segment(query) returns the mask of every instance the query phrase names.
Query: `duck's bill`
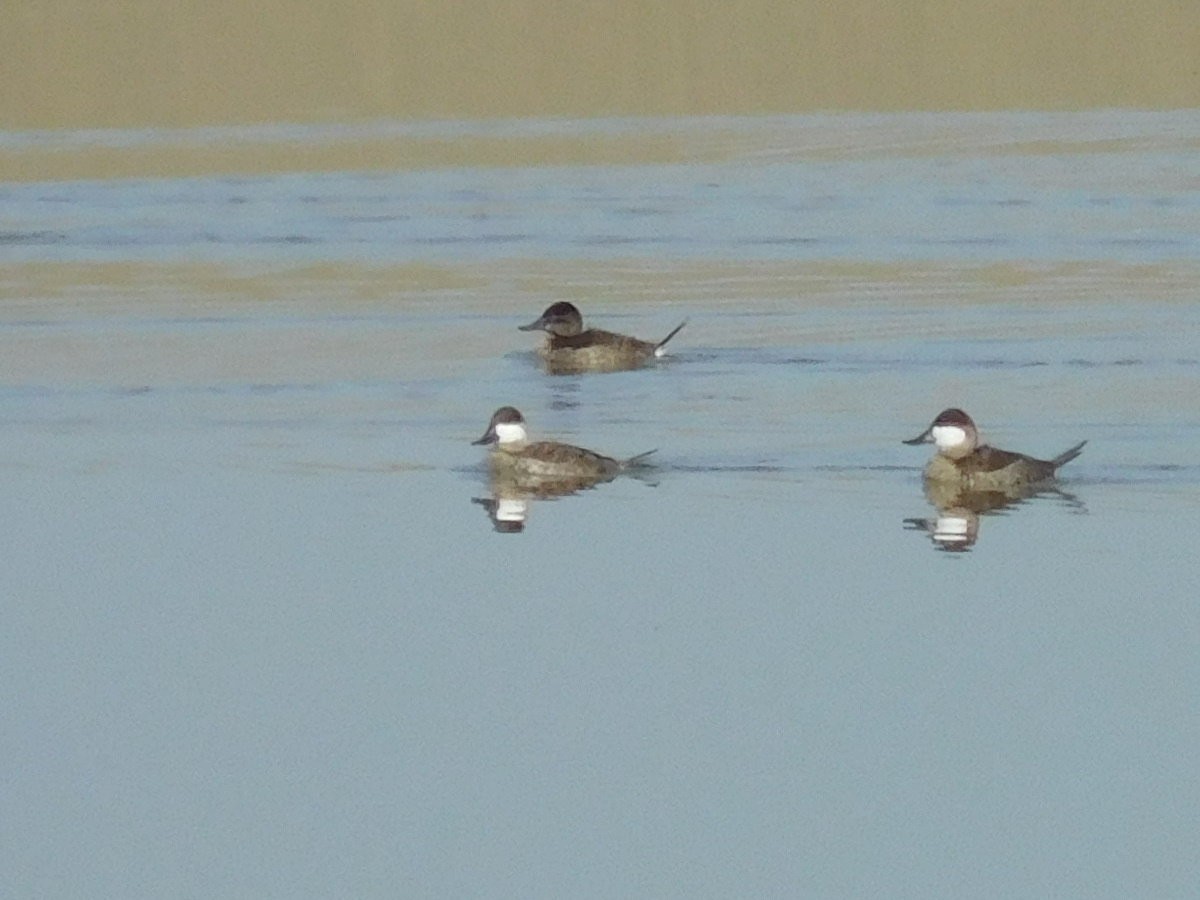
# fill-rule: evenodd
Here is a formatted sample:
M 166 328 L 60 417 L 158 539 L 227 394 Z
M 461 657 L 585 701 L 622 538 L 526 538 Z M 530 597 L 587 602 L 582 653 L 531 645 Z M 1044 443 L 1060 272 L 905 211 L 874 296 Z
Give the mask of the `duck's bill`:
M 487 445 L 496 442 L 497 436 L 494 429 L 490 429 L 477 440 L 471 441 L 472 445 Z
M 518 330 L 523 331 L 531 331 L 542 330 L 546 321 L 543 317 L 539 317 L 538 319 L 526 325 L 518 326 Z
M 932 430 L 932 426 L 916 437 L 902 441 L 903 444 L 912 446 L 933 442 Z

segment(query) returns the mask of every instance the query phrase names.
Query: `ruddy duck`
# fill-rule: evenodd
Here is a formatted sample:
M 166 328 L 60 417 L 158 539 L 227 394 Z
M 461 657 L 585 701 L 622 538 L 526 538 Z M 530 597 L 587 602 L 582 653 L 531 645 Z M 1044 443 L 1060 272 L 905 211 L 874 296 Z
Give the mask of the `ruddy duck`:
M 994 448 L 980 443 L 979 433 L 973 420 L 961 409 L 951 408 L 941 412 L 922 435 L 902 442 L 908 445 L 935 443 L 938 451 L 923 471 L 926 483 L 942 483 L 960 490 L 1010 492 L 1053 479 L 1058 468 L 1079 456 L 1086 441 L 1081 442 L 1051 460 L 1040 460 L 1022 454 Z
M 555 374 L 564 374 L 591 371 L 616 371 L 637 368 L 663 355 L 665 346 L 687 323 L 683 321 L 663 339 L 656 343 L 597 329 L 585 329 L 580 311 L 572 303 L 561 301 L 549 306 L 537 320 L 518 328 L 523 331 L 544 330 L 548 336 L 538 352 L 548 370 Z
M 572 489 L 580 489 L 614 477 L 623 470 L 641 465 L 654 450 L 623 460 L 618 460 L 578 447 L 551 441 L 529 442 L 524 417 L 517 409 L 507 405 L 495 411 L 484 435 L 472 443 L 476 445 L 495 445 L 490 455 L 493 473 L 497 478 L 525 482 L 554 482 L 554 489 L 566 484 Z

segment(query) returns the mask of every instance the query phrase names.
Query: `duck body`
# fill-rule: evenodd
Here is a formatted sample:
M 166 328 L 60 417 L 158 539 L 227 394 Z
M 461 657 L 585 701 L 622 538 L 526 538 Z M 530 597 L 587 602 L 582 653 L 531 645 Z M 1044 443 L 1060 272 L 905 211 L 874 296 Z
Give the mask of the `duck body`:
M 539 441 L 526 444 L 522 447 L 507 447 L 498 445 L 490 455 L 490 461 L 493 471 L 546 479 L 598 479 L 611 478 L 621 471 L 622 464 L 617 460 L 583 448 L 552 441 Z
M 997 492 L 1005 495 L 1054 479 L 1059 467 L 1079 455 L 1086 440 L 1052 460 L 1042 460 L 1018 453 L 984 445 L 965 456 L 955 459 L 939 454 L 934 456 L 925 467 L 924 477 L 927 481 L 958 484 L 964 490 L 976 492 Z

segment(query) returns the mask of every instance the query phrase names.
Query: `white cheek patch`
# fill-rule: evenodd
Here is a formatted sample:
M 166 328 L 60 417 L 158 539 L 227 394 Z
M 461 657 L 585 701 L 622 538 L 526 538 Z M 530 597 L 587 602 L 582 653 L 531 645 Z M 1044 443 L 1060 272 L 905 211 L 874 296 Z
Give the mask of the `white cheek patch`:
M 960 446 L 966 442 L 967 436 L 965 430 L 957 426 L 945 425 L 932 427 L 932 435 L 937 446 L 941 449 L 947 449 Z
M 499 444 L 520 443 L 526 441 L 526 432 L 522 424 L 518 423 L 496 423 L 495 430 Z

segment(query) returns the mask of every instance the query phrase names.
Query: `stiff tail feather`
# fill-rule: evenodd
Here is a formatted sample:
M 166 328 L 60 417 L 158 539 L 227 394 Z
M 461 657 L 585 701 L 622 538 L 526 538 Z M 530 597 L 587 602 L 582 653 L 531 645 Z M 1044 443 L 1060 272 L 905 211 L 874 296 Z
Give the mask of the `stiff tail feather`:
M 1079 456 L 1087 442 L 1086 440 L 1076 445 L 1057 456 L 1050 462 L 1055 470 Z
M 661 357 L 665 352 L 664 347 L 689 321 L 685 320 L 677 326 L 663 339 L 655 345 L 654 356 Z
M 620 465 L 622 469 L 639 468 L 648 466 L 647 459 L 653 454 L 657 452 L 657 448 L 652 450 L 641 453 L 627 459 L 621 461 Z

